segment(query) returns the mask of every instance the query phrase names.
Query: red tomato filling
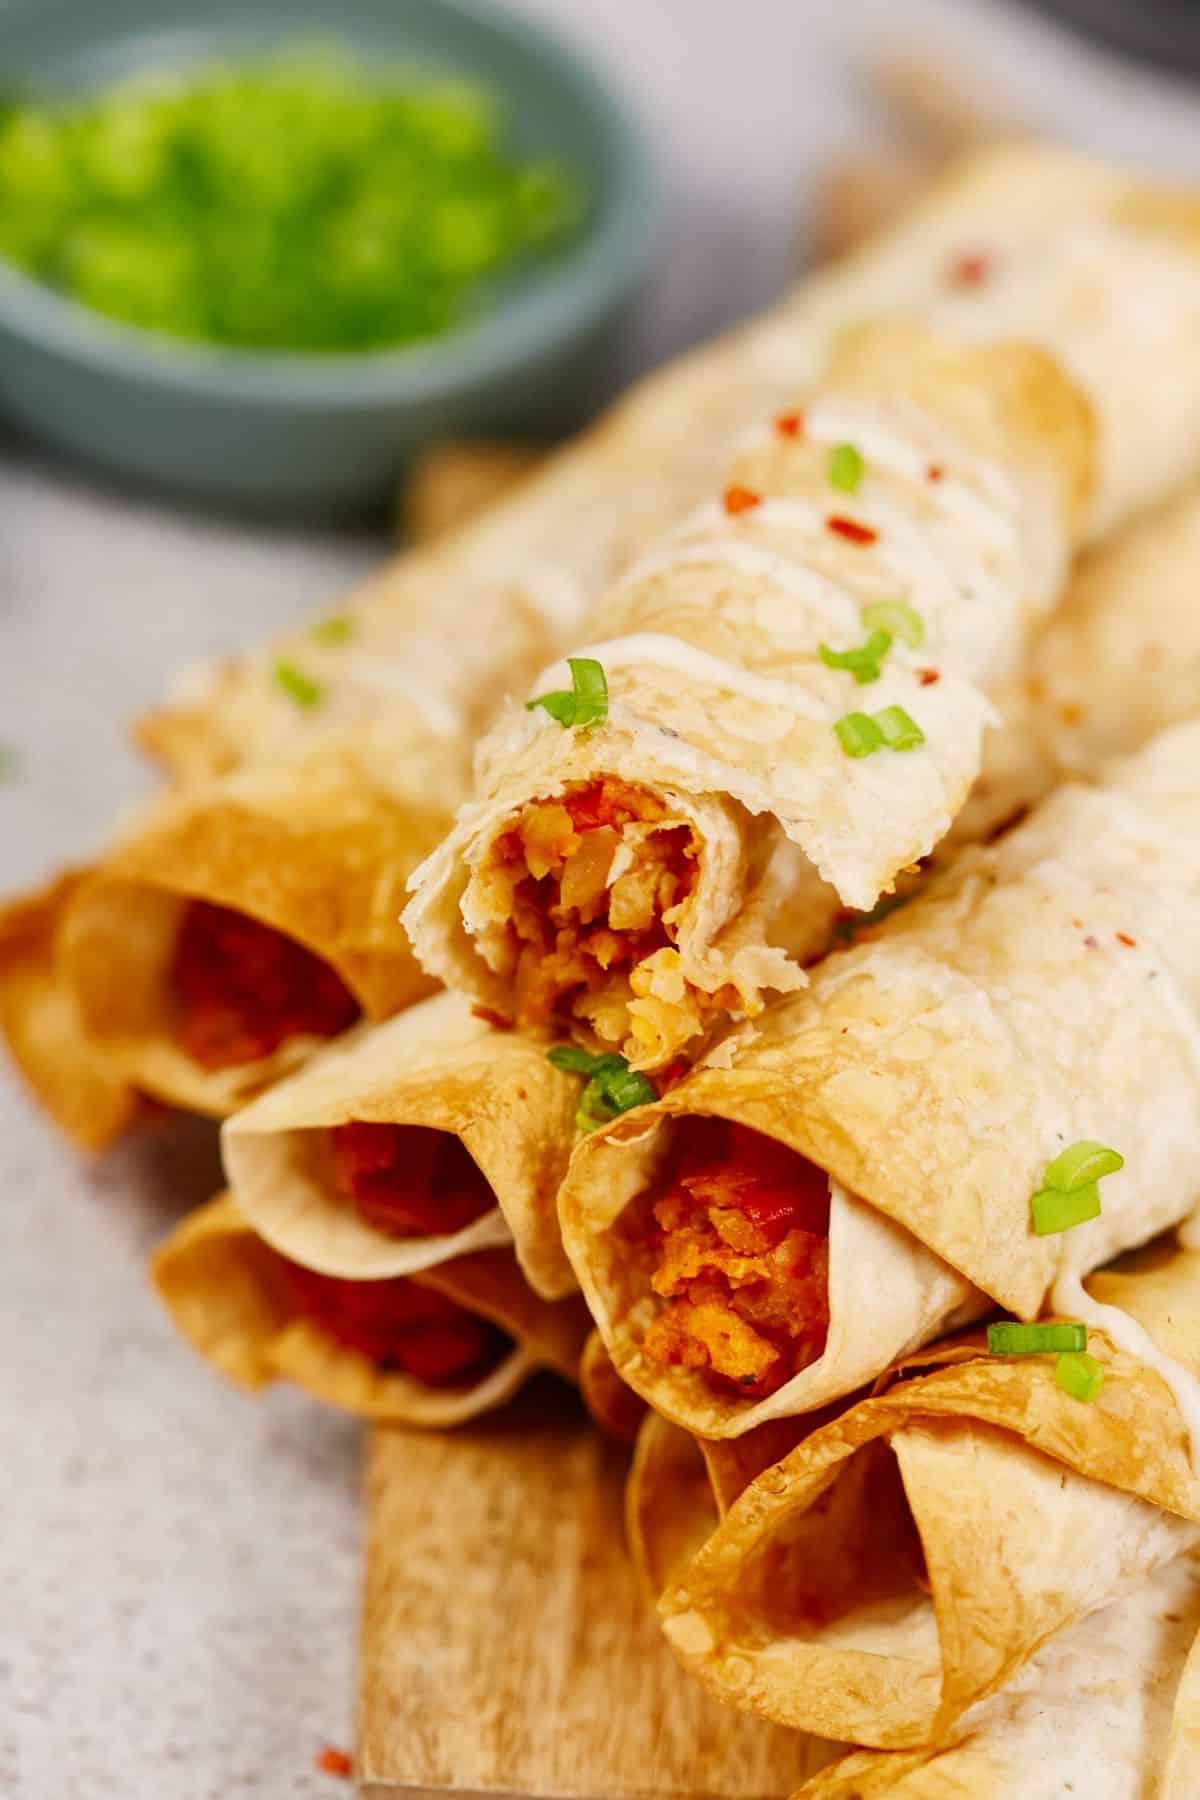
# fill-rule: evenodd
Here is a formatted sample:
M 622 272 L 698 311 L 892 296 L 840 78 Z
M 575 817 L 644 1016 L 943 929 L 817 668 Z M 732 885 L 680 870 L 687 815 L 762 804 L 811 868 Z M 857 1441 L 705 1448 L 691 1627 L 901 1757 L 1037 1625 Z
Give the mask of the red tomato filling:
M 191 901 L 185 909 L 174 952 L 170 980 L 180 1011 L 176 1037 L 187 1054 L 204 1069 L 214 1070 L 255 1062 L 295 1035 L 331 1037 L 348 1028 L 359 1015 L 358 1005 L 334 970 L 321 959 L 285 935 L 241 913 L 202 901 Z
M 716 1119 L 695 1119 L 689 1123 L 650 1198 L 652 1286 L 665 1303 L 644 1339 L 646 1353 L 663 1363 L 703 1370 L 716 1385 L 758 1399 L 774 1392 L 822 1353 L 828 1328 L 828 1177 L 804 1158 L 748 1128 Z
M 507 1348 L 507 1339 L 497 1327 L 438 1292 L 404 1277 L 368 1282 L 332 1278 L 292 1264 L 288 1267 L 294 1298 L 301 1312 L 339 1345 L 359 1353 L 383 1372 L 402 1372 L 431 1387 L 465 1386 L 479 1379 L 497 1364 Z
M 447 1235 L 461 1230 L 494 1206 L 494 1197 L 483 1175 L 458 1138 L 446 1132 L 423 1127 L 353 1121 L 329 1130 L 334 1181 L 340 1194 L 352 1204 L 365 1223 L 383 1234 L 398 1237 Z

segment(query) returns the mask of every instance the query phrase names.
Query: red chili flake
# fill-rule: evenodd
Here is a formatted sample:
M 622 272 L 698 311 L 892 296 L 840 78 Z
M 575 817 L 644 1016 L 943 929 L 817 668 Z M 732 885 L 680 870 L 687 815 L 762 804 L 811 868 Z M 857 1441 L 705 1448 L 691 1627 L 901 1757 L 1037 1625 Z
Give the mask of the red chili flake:
M 944 470 L 942 466 L 938 464 L 932 463 L 926 467 L 926 478 L 931 482 L 938 482 L 942 480 L 944 476 Z
M 935 685 L 940 679 L 940 671 L 932 668 L 926 668 L 918 671 L 919 682 L 923 686 Z
M 799 411 L 783 412 L 776 416 L 774 423 L 776 432 L 783 437 L 795 438 L 803 435 L 804 425 L 804 414 Z
M 762 504 L 762 495 L 747 487 L 735 484 L 726 489 L 723 496 L 723 505 L 728 515 L 737 516 Z
M 1136 947 L 1136 940 L 1123 932 L 1116 932 L 1116 940 L 1127 947 Z
M 1099 949 L 1099 943 L 1096 937 L 1091 934 L 1087 934 L 1083 939 L 1084 946 L 1090 949 Z
M 487 1006 L 480 1004 L 474 1004 L 470 1009 L 473 1016 L 479 1019 L 497 1030 L 508 1031 L 514 1028 L 512 1019 Z
M 991 270 L 991 258 L 983 253 L 965 253 L 954 258 L 948 268 L 946 278 L 950 286 L 966 289 L 976 288 L 984 282 Z
M 826 520 L 826 526 L 832 532 L 856 544 L 865 545 L 873 544 L 878 538 L 878 532 L 873 528 L 851 519 L 838 515 L 829 515 Z
M 317 1771 L 344 1779 L 350 1779 L 353 1774 L 353 1759 L 349 1753 L 330 1745 L 324 1745 L 314 1760 Z

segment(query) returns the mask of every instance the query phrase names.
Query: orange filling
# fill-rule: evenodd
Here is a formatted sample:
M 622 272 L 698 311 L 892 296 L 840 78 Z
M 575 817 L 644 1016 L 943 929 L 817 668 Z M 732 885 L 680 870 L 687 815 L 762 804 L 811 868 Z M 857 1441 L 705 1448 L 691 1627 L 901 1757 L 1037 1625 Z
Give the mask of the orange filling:
M 448 1133 L 425 1127 L 353 1121 L 329 1130 L 329 1138 L 335 1186 L 369 1227 L 393 1237 L 444 1235 L 461 1230 L 495 1205 L 487 1181 L 459 1139 Z
M 695 846 L 687 826 L 639 832 L 626 868 L 613 863 L 630 827 L 653 827 L 668 816 L 660 799 L 614 778 L 604 777 L 568 789 L 561 799 L 532 803 L 494 846 L 495 863 L 510 887 L 509 921 L 514 954 L 511 974 L 517 1019 L 524 1024 L 544 1024 L 555 1015 L 585 1012 L 587 997 L 628 978 L 629 968 L 675 941 L 670 913 L 689 896 L 695 872 Z
M 255 1062 L 295 1035 L 331 1037 L 348 1028 L 359 1015 L 358 1005 L 334 970 L 321 959 L 285 935 L 241 913 L 203 901 L 190 901 L 184 911 L 169 978 L 179 1007 L 177 1038 L 186 1053 L 204 1069 L 215 1070 Z
M 806 1159 L 748 1128 L 716 1119 L 693 1119 L 650 1197 L 651 1287 L 665 1302 L 644 1340 L 646 1354 L 663 1363 L 705 1371 L 714 1384 L 757 1399 L 773 1393 L 823 1352 L 828 1326 L 828 1177 Z
M 288 1276 L 298 1310 L 338 1344 L 364 1356 L 382 1372 L 402 1372 L 431 1387 L 465 1386 L 477 1381 L 497 1365 L 509 1345 L 501 1330 L 437 1291 L 402 1277 L 368 1283 L 334 1278 L 289 1263 Z

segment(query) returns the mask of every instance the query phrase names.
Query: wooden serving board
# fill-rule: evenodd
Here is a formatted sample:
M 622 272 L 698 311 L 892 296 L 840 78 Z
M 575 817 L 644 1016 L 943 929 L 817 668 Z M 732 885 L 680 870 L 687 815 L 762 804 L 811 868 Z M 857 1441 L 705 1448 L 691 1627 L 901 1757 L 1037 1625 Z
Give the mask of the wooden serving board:
M 582 1800 L 778 1800 L 831 1758 L 832 1747 L 723 1709 L 672 1661 L 623 1546 L 622 1497 L 628 1454 L 591 1427 L 567 1390 L 546 1379 L 500 1416 L 443 1436 L 376 1431 L 368 1474 L 369 1521 L 359 1703 L 358 1769 L 362 1792 L 372 1800 L 398 1795 L 551 1796 Z

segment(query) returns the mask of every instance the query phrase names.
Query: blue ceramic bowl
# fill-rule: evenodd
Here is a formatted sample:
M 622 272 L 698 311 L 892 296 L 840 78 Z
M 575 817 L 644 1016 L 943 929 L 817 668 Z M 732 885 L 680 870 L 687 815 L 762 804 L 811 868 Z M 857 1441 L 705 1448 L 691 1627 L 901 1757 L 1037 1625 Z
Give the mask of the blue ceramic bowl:
M 588 221 L 576 244 L 546 263 L 499 284 L 483 320 L 434 342 L 393 351 L 319 356 L 196 347 L 115 324 L 31 281 L 0 260 L 0 406 L 45 437 L 122 473 L 194 495 L 256 507 L 346 510 L 384 497 L 407 456 L 432 438 L 482 431 L 537 432 L 555 428 L 582 412 L 599 390 L 609 348 L 651 260 L 658 192 L 643 140 L 633 120 L 589 64 L 550 33 L 481 0 L 293 0 L 0 0 L 0 66 L 5 84 L 47 96 L 100 86 L 138 69 L 182 67 L 217 56 L 245 58 L 299 39 L 319 37 L 420 69 L 477 79 L 507 99 L 520 152 L 559 154 L 581 172 L 592 198 Z

